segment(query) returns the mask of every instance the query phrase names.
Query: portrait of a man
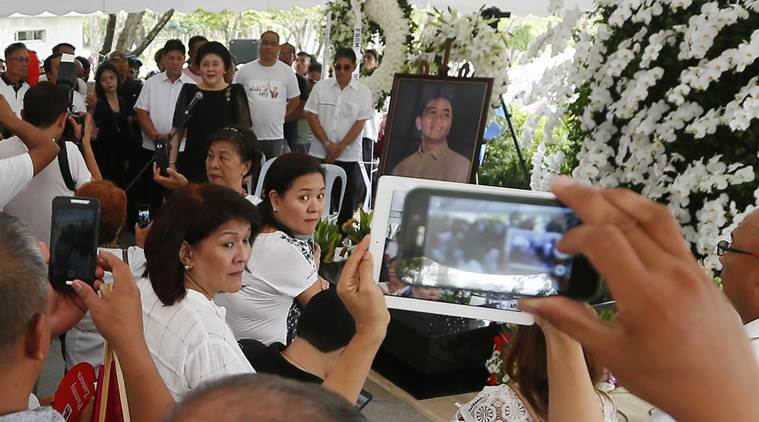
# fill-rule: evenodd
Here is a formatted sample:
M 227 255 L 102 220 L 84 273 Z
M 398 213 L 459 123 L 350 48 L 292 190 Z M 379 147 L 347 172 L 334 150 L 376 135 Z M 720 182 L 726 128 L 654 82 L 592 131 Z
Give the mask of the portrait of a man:
M 411 75 L 396 75 L 387 127 L 387 132 L 381 164 L 381 174 L 467 183 L 471 181 L 479 163 L 476 159 L 480 147 L 491 87 L 492 80 L 473 78 L 461 79 Z

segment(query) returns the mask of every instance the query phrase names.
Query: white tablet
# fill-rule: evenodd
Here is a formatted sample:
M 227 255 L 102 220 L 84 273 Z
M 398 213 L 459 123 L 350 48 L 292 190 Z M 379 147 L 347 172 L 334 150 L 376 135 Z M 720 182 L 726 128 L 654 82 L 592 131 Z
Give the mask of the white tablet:
M 370 250 L 374 260 L 374 275 L 385 293 L 387 305 L 391 308 L 517 324 L 530 325 L 534 323 L 533 316 L 517 309 L 517 300 L 493 300 L 482 292 L 410 286 L 400 281 L 391 265 L 397 254 L 398 246 L 395 240 L 402 218 L 405 195 L 411 190 L 420 187 L 442 188 L 469 192 L 504 193 L 506 188 L 472 185 L 460 183 L 390 176 L 382 176 L 379 180 L 372 223 Z M 542 198 L 553 198 L 553 194 L 521 191 L 506 189 L 520 195 L 527 194 Z

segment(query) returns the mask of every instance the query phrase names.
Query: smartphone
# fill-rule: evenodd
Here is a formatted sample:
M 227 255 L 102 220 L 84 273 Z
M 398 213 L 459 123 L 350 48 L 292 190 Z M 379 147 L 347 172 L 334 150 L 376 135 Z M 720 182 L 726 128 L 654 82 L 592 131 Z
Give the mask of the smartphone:
M 143 204 L 138 206 L 137 223 L 140 228 L 144 228 L 148 226 L 152 222 L 150 210 L 150 204 Z
M 528 191 L 523 195 L 511 193 L 486 193 L 427 188 L 419 188 L 409 192 L 405 200 L 403 218 L 398 234 L 398 256 L 396 260 L 396 272 L 403 283 L 417 287 L 427 287 L 485 292 L 492 298 L 506 299 L 524 296 L 543 296 L 562 295 L 579 300 L 590 300 L 600 289 L 600 278 L 585 257 L 562 254 L 555 246 L 567 230 L 581 223 L 573 211 L 554 199 L 532 195 Z
M 169 166 L 170 153 L 171 145 L 166 139 L 162 139 L 155 142 L 155 161 L 160 169 L 160 174 L 165 177 L 169 176 L 167 170 Z
M 70 289 L 65 282 L 76 279 L 92 284 L 94 283 L 97 252 L 100 207 L 100 203 L 96 199 L 58 196 L 53 199 L 52 206 L 52 221 L 51 228 L 49 278 L 53 288 L 61 290 Z
M 358 399 L 356 403 L 356 406 L 359 410 L 360 411 L 364 409 L 369 402 L 373 400 L 373 395 L 367 391 L 363 389 L 360 392 Z

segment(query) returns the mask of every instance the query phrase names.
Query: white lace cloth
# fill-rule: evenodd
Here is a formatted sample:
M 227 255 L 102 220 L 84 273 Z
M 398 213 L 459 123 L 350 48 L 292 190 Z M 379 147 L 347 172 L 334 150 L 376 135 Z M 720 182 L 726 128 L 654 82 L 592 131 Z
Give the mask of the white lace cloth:
M 506 384 L 495 386 L 487 386 L 469 402 L 461 406 L 457 412 L 453 421 L 458 422 L 542 422 L 533 419 L 522 401 L 512 387 Z M 617 422 L 616 408 L 610 398 L 604 394 L 599 394 L 602 407 L 604 422 Z

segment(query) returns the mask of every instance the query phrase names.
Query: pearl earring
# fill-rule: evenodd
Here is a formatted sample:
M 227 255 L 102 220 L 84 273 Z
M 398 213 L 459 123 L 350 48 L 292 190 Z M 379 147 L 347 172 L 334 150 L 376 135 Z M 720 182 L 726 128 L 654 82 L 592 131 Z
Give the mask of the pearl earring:
M 188 265 L 184 265 L 184 271 L 187 272 L 189 271 L 191 267 Z

